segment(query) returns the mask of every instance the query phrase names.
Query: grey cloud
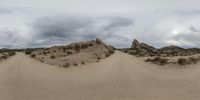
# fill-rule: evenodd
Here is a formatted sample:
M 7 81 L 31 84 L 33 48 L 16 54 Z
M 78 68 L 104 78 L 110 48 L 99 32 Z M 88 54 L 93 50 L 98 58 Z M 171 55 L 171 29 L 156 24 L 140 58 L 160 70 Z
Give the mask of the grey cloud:
M 76 2 L 73 3 L 74 5 L 67 3 L 63 3 L 63 8 L 55 7 L 54 3 L 50 6 L 43 1 L 46 6 L 39 5 L 42 7 L 40 8 L 46 7 L 45 10 L 37 10 L 38 4 L 33 7 L 31 3 L 30 6 L 37 9 L 17 8 L 0 8 L 0 14 L 4 14 L 7 16 L 0 16 L 0 47 L 30 47 L 45 46 L 53 44 L 61 44 L 86 40 L 93 39 L 99 37 L 106 41 L 108 43 L 113 45 L 117 47 L 130 47 L 131 41 L 135 38 L 154 46 L 159 47 L 173 44 L 177 44 L 181 46 L 187 45 L 188 46 L 195 46 L 195 45 L 200 47 L 200 43 L 198 42 L 200 35 L 200 13 L 198 1 L 194 4 L 197 6 L 190 6 L 195 3 L 188 0 L 166 0 L 165 2 L 157 0 L 150 1 L 148 0 L 142 0 L 135 3 L 130 3 L 134 0 L 128 0 L 128 2 L 112 0 L 107 2 L 103 1 L 99 1 L 98 5 L 92 8 L 88 7 L 88 9 L 83 3 L 87 5 L 88 3 L 84 1 L 78 2 L 78 7 Z M 183 5 L 188 3 L 191 2 L 187 7 Z M 67 2 L 69 1 L 63 0 L 63 2 Z M 117 3 L 117 6 L 115 3 L 113 6 L 113 2 Z M 4 30 L 5 27 L 9 30 Z M 168 1 L 168 4 L 164 3 Z M 77 11 L 78 8 L 81 11 Z M 48 12 L 47 10 L 51 11 L 53 12 Z M 76 16 L 70 16 L 72 15 L 78 15 Z
M 35 33 L 36 33 L 38 37 L 44 38 L 48 37 L 46 38 L 53 37 L 68 37 L 72 36 L 75 32 L 75 31 L 84 27 L 86 27 L 92 22 L 85 18 L 84 18 L 69 16 L 65 17 L 45 17 L 37 19 L 36 20 L 31 27 L 33 27 L 33 31 L 35 31 Z
M 18 11 L 19 12 L 25 11 L 21 8 L 17 7 L 0 7 L 0 14 L 10 14 Z
M 0 31 L 0 38 L 1 36 L 0 43 L 0 47 L 8 48 L 17 47 L 18 47 L 23 44 L 19 43 L 22 42 L 20 40 L 21 38 L 17 36 L 16 32 L 17 34 L 17 31 L 16 30 L 12 30 L 11 32 L 11 30 L 3 29 L 1 30 Z
M 46 17 L 39 18 L 35 20 L 35 22 L 30 25 L 32 27 L 32 31 L 34 35 L 34 39 L 37 39 L 33 41 L 28 45 L 40 46 L 38 45 L 45 45 L 61 43 L 71 41 L 71 42 L 76 41 L 92 39 L 99 37 L 106 40 L 106 39 L 111 37 L 116 36 L 116 31 L 121 29 L 119 28 L 122 28 L 127 27 L 133 24 L 133 21 L 131 19 L 119 17 L 106 17 L 90 18 L 86 17 L 68 16 L 58 16 L 50 17 L 46 16 Z M 120 37 L 118 36 L 117 36 L 118 38 Z
M 12 11 L 7 9 L 4 9 L 0 8 L 0 14 L 9 13 L 13 12 Z
M 200 32 L 200 30 L 193 26 L 191 26 L 190 29 L 191 31 L 196 32 Z

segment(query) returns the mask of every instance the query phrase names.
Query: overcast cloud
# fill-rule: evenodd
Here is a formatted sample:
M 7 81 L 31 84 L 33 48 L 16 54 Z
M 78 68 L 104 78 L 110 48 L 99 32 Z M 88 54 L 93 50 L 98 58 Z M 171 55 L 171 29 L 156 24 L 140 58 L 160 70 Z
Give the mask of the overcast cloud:
M 11 0 L 0 0 L 0 48 L 18 48 L 35 47 L 48 46 L 58 44 L 66 44 L 74 42 L 89 40 L 99 37 L 107 43 L 117 47 L 130 47 L 132 40 L 136 38 L 141 41 L 146 42 L 151 45 L 158 47 L 169 45 L 176 45 L 186 47 L 200 47 L 200 1 L 196 0 L 126 0 L 83 0 L 41 0 L 21 0 L 17 1 Z

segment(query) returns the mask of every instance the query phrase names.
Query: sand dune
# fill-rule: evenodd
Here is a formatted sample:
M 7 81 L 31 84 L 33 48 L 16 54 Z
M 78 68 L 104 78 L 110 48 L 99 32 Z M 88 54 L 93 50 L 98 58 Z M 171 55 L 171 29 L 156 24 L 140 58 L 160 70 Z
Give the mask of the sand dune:
M 180 68 L 176 67 L 176 68 L 165 67 L 152 64 L 146 63 L 142 60 L 130 55 L 117 51 L 113 55 L 97 63 L 90 64 L 69 69 L 61 68 L 49 65 L 43 64 L 21 53 L 18 53 L 14 56 L 5 61 L 0 63 L 0 100 L 200 100 L 200 71 L 199 64 L 193 65 L 189 65 L 188 67 Z

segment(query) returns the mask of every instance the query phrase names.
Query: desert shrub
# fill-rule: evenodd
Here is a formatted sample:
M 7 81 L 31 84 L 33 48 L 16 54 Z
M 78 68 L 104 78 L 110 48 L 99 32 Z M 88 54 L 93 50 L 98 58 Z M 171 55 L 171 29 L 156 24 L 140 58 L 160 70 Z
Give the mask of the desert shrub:
M 99 60 L 102 58 L 98 57 L 96 58 Z
M 67 51 L 67 55 L 71 55 L 72 53 L 73 52 Z
M 66 52 L 67 50 L 66 46 L 65 48 L 64 46 L 62 49 L 63 52 Z
M 5 55 L 1 56 L 1 59 L 7 59 L 7 57 L 8 56 Z
M 68 68 L 70 65 L 70 63 L 65 63 L 63 66 L 64 68 Z
M 178 64 L 183 65 L 187 64 L 187 59 L 183 58 L 179 58 L 178 60 Z
M 114 52 L 114 50 L 109 50 L 109 52 L 108 50 L 109 54 L 113 54 Z
M 189 57 L 188 60 L 189 63 L 197 63 L 198 59 L 194 57 Z
M 77 63 L 73 63 L 74 66 L 78 66 L 78 64 Z
M 111 55 L 109 54 L 107 52 L 105 56 L 108 57 Z
M 54 59 L 56 57 L 53 55 L 49 57 L 52 59 Z
M 85 62 L 83 61 L 80 63 L 83 65 L 85 65 Z
M 29 55 L 34 51 L 31 49 L 26 49 L 25 52 L 25 54 Z
M 89 46 L 93 46 L 93 44 L 91 43 L 89 44 L 87 45 Z
M 83 44 L 79 47 L 83 49 L 89 48 L 87 47 L 90 45 L 87 44 Z
M 78 52 L 80 51 L 80 47 L 77 43 L 74 47 L 75 51 L 79 51 Z
M 169 59 L 163 58 L 164 59 L 160 59 L 160 64 L 163 65 L 167 64 Z
M 46 55 L 47 55 L 48 52 L 44 52 L 41 54 Z
M 9 51 L 11 52 L 8 52 L 8 56 L 12 56 L 16 54 L 17 53 L 13 51 Z
M 35 54 L 31 54 L 31 57 L 34 58 L 37 56 Z
M 156 61 L 160 61 L 161 57 L 154 57 L 154 59 L 152 60 Z
M 150 58 L 148 58 L 144 61 L 149 62 L 153 60 Z
M 144 61 L 149 62 L 151 62 L 156 64 L 163 65 L 167 64 L 169 59 L 165 58 L 157 57 L 152 58 L 154 59 L 148 58 Z

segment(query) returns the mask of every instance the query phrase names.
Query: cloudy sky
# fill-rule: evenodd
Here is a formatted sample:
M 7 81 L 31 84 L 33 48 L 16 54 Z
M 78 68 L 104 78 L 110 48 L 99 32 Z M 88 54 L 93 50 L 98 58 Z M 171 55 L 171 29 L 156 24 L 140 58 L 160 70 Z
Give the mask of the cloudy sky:
M 168 45 L 176 45 L 186 47 L 200 47 L 200 0 L 0 0 L 0 48 L 17 48 L 36 47 L 66 44 L 74 42 L 89 40 L 99 37 L 107 43 L 117 47 L 130 47 L 132 40 L 136 38 L 141 41 L 147 43 L 156 47 L 160 47 Z

